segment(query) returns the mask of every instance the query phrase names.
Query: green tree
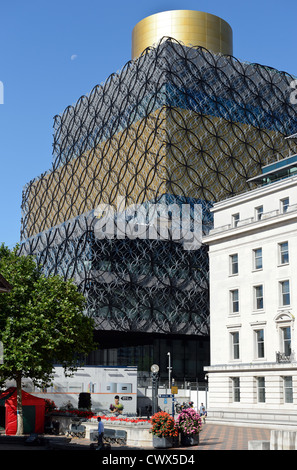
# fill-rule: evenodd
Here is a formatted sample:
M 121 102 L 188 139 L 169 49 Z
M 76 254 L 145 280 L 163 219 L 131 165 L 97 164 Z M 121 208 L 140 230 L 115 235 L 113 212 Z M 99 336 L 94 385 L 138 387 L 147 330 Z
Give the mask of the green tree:
M 0 272 L 13 287 L 10 293 L 0 294 L 0 339 L 3 343 L 4 353 L 4 360 L 0 367 L 0 375 L 2 383 L 9 378 L 15 380 L 17 388 L 18 434 L 23 434 L 22 398 L 21 394 L 23 378 L 30 378 L 36 386 L 48 386 L 51 382 L 53 375 L 53 364 L 60 364 L 64 367 L 65 373 L 71 374 L 79 364 L 78 359 L 87 354 L 95 348 L 93 340 L 93 320 L 84 314 L 85 299 L 71 280 L 65 281 L 59 276 L 44 276 L 40 268 L 32 256 L 18 256 L 18 246 L 11 251 L 3 245 L 0 248 Z

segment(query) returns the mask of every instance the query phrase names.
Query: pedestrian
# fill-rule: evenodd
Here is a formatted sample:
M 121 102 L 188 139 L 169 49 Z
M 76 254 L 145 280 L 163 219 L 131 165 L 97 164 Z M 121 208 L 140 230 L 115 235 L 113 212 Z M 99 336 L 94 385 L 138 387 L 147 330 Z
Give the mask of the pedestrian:
M 97 418 L 98 424 L 98 447 L 101 448 L 103 447 L 103 443 L 104 429 L 104 425 L 102 421 L 101 422 L 101 417 L 99 417 Z
M 205 421 L 207 414 L 205 407 L 203 403 L 202 402 L 200 408 L 199 412 L 202 419 L 203 424 L 205 424 Z

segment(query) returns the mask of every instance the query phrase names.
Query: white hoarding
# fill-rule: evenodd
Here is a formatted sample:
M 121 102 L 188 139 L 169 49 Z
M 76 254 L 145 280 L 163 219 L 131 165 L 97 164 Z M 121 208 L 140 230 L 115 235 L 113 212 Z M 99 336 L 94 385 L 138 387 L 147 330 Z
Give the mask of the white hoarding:
M 70 377 L 65 376 L 63 367 L 55 367 L 53 385 L 39 393 L 35 388 L 34 394 L 43 398 L 48 398 L 54 401 L 57 407 L 65 406 L 69 401 L 74 407 L 78 407 L 78 400 L 80 392 L 87 392 L 91 394 L 91 398 L 92 410 L 109 411 L 109 406 L 115 402 L 115 396 L 119 395 L 119 401 L 123 406 L 123 414 L 136 414 L 137 398 L 137 367 L 120 367 L 89 366 L 80 368 Z

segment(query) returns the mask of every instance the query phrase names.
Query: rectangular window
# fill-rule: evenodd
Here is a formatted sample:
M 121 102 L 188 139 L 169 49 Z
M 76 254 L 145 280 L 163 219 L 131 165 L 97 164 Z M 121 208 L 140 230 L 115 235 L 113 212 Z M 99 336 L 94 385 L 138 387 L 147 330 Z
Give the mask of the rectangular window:
M 292 376 L 285 376 L 284 378 L 283 376 L 284 395 L 284 402 L 287 403 L 293 403 L 293 389 Z
M 232 342 L 231 347 L 232 349 L 231 348 L 232 359 L 237 360 L 235 359 L 239 359 L 239 332 L 232 332 L 231 335 L 231 342 Z
M 255 219 L 258 220 L 256 221 L 261 220 L 263 212 L 263 206 L 258 206 L 260 207 L 256 207 L 255 210 Z
M 257 285 L 259 286 L 254 286 L 254 309 L 259 310 L 264 308 L 263 295 L 263 285 Z
M 235 377 L 232 379 L 233 385 L 233 401 L 236 402 L 240 402 L 240 379 L 239 377 Z
M 255 331 L 256 337 L 256 357 L 259 358 L 264 358 L 264 330 L 262 329 Z
M 289 255 L 288 242 L 284 242 L 279 244 L 279 264 L 285 264 L 289 263 Z
M 258 402 L 261 403 L 265 403 L 265 377 L 259 377 L 257 378 L 258 396 Z
M 230 291 L 230 309 L 231 313 L 238 313 L 239 311 L 239 293 L 238 289 L 237 289 Z
M 280 201 L 281 203 L 281 213 L 286 213 L 288 209 L 289 205 L 289 197 L 288 197 L 286 198 L 285 198 Z
M 253 250 L 253 269 L 258 270 L 263 268 L 262 255 L 262 248 L 258 248 Z
M 232 225 L 233 227 L 237 227 L 238 223 L 240 219 L 240 214 L 238 213 L 234 214 L 232 216 Z
M 232 254 L 234 255 L 230 255 L 229 259 L 230 267 L 229 265 L 230 271 L 230 275 L 234 275 L 238 274 L 238 254 Z
M 286 357 L 290 357 L 291 355 L 291 327 L 287 326 L 289 327 L 285 327 L 281 328 L 281 333 L 282 337 L 281 338 L 283 351 L 282 351 Z
M 285 280 L 280 282 L 280 306 L 286 306 L 290 305 L 290 285 L 289 280 Z

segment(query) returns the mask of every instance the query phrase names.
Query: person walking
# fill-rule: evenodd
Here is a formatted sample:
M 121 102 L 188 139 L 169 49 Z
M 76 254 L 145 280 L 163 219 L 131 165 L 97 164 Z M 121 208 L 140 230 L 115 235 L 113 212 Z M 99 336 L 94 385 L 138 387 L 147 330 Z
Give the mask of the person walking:
M 205 424 L 205 421 L 207 414 L 205 407 L 203 403 L 201 403 L 200 409 L 199 411 L 203 424 Z
M 101 449 L 103 446 L 104 427 L 104 425 L 100 417 L 97 418 L 98 424 L 98 447 Z

